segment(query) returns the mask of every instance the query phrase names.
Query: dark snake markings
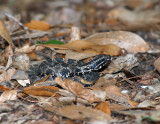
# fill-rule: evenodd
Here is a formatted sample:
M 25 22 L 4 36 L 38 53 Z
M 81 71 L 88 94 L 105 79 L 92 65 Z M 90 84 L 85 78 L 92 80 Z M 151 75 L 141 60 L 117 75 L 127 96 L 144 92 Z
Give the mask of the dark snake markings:
M 54 80 L 58 75 L 63 79 L 71 78 L 76 81 L 80 83 L 84 86 L 86 87 L 94 85 L 94 84 L 99 78 L 99 73 L 98 71 L 103 67 L 109 64 L 111 60 L 111 57 L 108 55 L 97 55 L 97 56 L 87 63 L 84 63 L 82 60 L 78 61 L 71 59 L 66 60 L 61 58 L 55 58 L 54 60 L 48 59 L 47 60 L 42 62 L 41 64 L 32 66 L 28 71 L 26 71 L 31 82 L 35 82 L 45 77 L 50 74 L 51 74 L 49 78 L 46 80 L 49 81 Z

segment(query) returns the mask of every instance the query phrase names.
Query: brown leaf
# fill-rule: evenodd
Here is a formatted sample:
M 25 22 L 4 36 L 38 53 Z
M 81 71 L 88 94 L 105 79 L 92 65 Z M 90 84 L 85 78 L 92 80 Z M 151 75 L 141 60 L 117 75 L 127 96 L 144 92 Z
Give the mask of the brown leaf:
M 158 71 L 159 73 L 160 71 L 160 56 L 159 58 L 155 60 L 154 65 L 154 66 Z
M 7 91 L 12 88 L 8 87 L 5 87 L 1 85 L 0 86 L 0 90 L 3 91 Z
M 94 53 L 84 53 L 78 52 L 71 50 L 55 50 L 56 53 L 66 54 L 65 57 L 65 58 L 79 60 L 85 59 L 91 57 L 98 55 Z
M 50 27 L 51 26 L 44 21 L 37 21 L 33 20 L 29 23 L 28 23 L 24 25 L 30 29 L 40 30 L 45 31 L 49 29 Z
M 35 52 L 35 51 L 31 52 L 26 54 L 31 58 L 35 60 L 37 60 L 37 56 Z
M 111 116 L 111 112 L 107 102 L 101 102 L 95 106 L 95 108 L 109 115 L 110 116 Z
M 100 45 L 114 44 L 120 47 L 120 48 L 124 48 L 125 49 L 129 52 L 132 53 L 143 52 L 147 52 L 149 49 L 149 47 L 147 43 L 139 36 L 138 35 L 131 32 L 123 31 L 113 31 L 113 32 L 97 33 L 90 36 L 84 39 L 82 40 L 84 40 L 96 43 Z
M 0 36 L 4 38 L 11 46 L 13 45 L 12 40 L 6 27 L 3 21 L 1 19 L 0 22 Z
M 108 14 L 108 18 L 111 19 L 115 19 L 122 23 L 123 24 L 125 29 L 128 30 L 136 31 L 140 30 L 144 30 L 145 28 L 145 30 L 158 29 L 156 28 L 160 26 L 158 26 L 160 21 L 160 13 L 158 9 L 156 10 L 152 10 L 138 11 L 134 11 L 127 9 L 123 7 L 119 7 L 119 8 L 112 9 Z
M 98 91 L 105 91 L 106 88 L 117 83 L 117 80 L 115 79 L 109 79 L 111 80 L 107 79 L 106 79 L 102 77 L 101 76 L 94 86 L 91 87 L 91 89 Z
M 129 108 L 131 108 L 124 105 L 117 104 L 113 103 L 110 103 L 109 106 L 110 110 L 113 111 L 117 111 L 124 110 Z
M 95 43 L 82 40 L 75 40 L 77 41 L 73 41 L 62 45 L 56 45 L 52 44 L 42 45 L 44 46 L 53 48 L 64 49 L 69 49 L 74 50 L 78 52 L 92 53 L 99 54 L 107 54 L 113 56 L 119 55 L 123 53 L 122 52 L 121 47 L 120 49 L 117 45 L 111 44 L 103 45 L 99 45 Z
M 5 81 L 10 81 L 12 77 L 16 71 L 13 67 L 12 69 L 10 69 L 6 71 L 0 75 L 0 82 Z
M 17 48 L 16 47 L 15 52 L 24 53 L 28 53 L 33 52 L 34 49 L 35 51 L 36 45 L 34 45 L 30 46 L 29 44 L 25 44 L 22 48 Z
M 33 83 L 31 86 L 36 86 L 38 84 L 43 83 L 48 79 L 51 74 L 50 74 L 45 77 Z
M 56 76 L 55 82 L 62 87 L 67 90 L 71 92 L 76 95 L 76 96 L 84 99 L 92 103 L 95 102 L 97 102 L 101 100 L 102 99 L 98 98 L 92 90 L 85 88 L 79 83 L 76 82 L 70 79 L 66 79 L 62 80 L 59 76 L 57 78 Z
M 57 112 L 56 110 L 56 114 L 61 115 L 63 116 L 71 119 L 82 120 L 88 119 L 93 120 L 98 120 L 105 121 L 107 123 L 106 121 L 109 121 L 111 118 L 106 114 L 105 113 L 95 109 L 88 108 L 88 107 L 81 106 L 69 105 L 71 106 L 66 106 L 59 109 L 58 110 Z
M 17 98 L 17 90 L 8 90 L 10 91 L 6 91 L 1 94 L 0 98 L 0 102 L 3 102 L 7 100 L 16 100 Z
M 41 96 L 52 96 L 56 97 L 60 95 L 55 92 L 59 91 L 59 88 L 52 86 L 30 86 L 32 87 L 28 87 L 23 90 L 23 92 L 30 95 Z
M 119 89 L 117 88 L 119 87 L 117 87 L 113 85 L 114 86 L 110 86 L 106 88 L 106 94 L 108 98 L 109 96 L 109 98 L 124 104 L 127 105 L 135 106 L 139 104 L 135 102 L 134 102 L 131 100 L 130 99 L 128 95 L 126 94 L 121 93 Z

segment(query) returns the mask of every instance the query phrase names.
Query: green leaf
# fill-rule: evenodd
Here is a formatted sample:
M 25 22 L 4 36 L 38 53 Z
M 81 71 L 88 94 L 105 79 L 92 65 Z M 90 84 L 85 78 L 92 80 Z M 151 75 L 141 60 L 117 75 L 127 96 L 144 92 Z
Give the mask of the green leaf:
M 50 41 L 43 42 L 37 41 L 37 44 L 54 44 L 58 45 L 65 44 L 63 42 L 55 40 L 48 40 Z

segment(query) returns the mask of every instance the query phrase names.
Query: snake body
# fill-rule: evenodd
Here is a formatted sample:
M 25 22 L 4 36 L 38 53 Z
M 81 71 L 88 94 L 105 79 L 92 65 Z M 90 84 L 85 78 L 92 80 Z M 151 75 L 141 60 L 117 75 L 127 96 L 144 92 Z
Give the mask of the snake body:
M 26 71 L 31 82 L 35 82 L 47 76 L 48 75 L 50 75 L 48 79 L 47 79 L 48 81 L 53 80 L 59 75 L 62 79 L 72 78 L 73 80 L 78 82 L 82 84 L 82 85 L 86 87 L 94 85 L 94 84 L 99 78 L 99 73 L 98 71 L 102 69 L 102 68 L 110 63 L 111 59 L 112 58 L 108 55 L 97 55 L 96 57 L 91 60 L 87 63 L 84 63 L 82 60 L 78 61 L 71 59 L 66 60 L 62 58 L 55 58 L 54 60 L 50 59 L 48 59 L 42 62 L 41 64 L 32 66 L 30 68 L 28 71 Z

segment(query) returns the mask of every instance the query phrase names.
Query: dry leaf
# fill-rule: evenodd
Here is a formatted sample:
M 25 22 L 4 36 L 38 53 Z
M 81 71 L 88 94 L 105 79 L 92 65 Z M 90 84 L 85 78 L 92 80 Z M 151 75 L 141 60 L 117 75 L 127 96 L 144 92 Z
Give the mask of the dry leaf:
M 108 18 L 111 19 L 115 19 L 119 21 L 123 24 L 125 29 L 128 30 L 136 31 L 140 30 L 144 30 L 144 29 L 146 30 L 157 29 L 158 26 L 160 21 L 160 15 L 159 17 L 160 12 L 157 8 L 157 10 L 152 10 L 138 11 L 134 11 L 127 9 L 123 7 L 119 7 L 119 8 L 112 9 L 108 14 Z
M 99 54 L 105 54 L 109 55 L 114 56 L 122 54 L 122 52 L 121 47 L 120 49 L 117 45 L 111 44 L 103 45 L 99 45 L 95 43 L 82 40 L 75 40 L 77 41 L 73 41 L 62 45 L 56 45 L 52 44 L 42 45 L 44 46 L 54 48 L 63 49 L 67 49 L 74 50 L 78 52 L 90 53 Z
M 98 91 L 105 91 L 106 88 L 112 85 L 114 85 L 118 82 L 117 81 L 116 79 L 106 79 L 102 77 L 101 76 L 94 86 L 91 87 L 91 89 Z
M 119 87 L 114 86 L 110 86 L 106 88 L 106 93 L 107 97 L 114 100 L 124 104 L 127 105 L 135 106 L 139 104 L 135 102 L 134 102 L 131 100 L 130 99 L 128 95 L 126 94 L 121 93 L 119 89 L 117 88 Z
M 4 72 L 0 75 L 0 82 L 5 81 L 9 81 L 13 78 L 12 77 L 16 71 L 14 68 L 12 68 Z
M 65 57 L 65 58 L 69 59 L 80 60 L 95 56 L 98 54 L 92 53 L 84 53 L 78 52 L 71 50 L 55 50 L 56 53 L 66 54 Z
M 127 106 L 113 103 L 110 103 L 109 106 L 110 110 L 113 111 L 117 111 L 124 110 L 130 108 Z
M 24 71 L 28 70 L 30 66 L 30 58 L 26 55 L 28 54 L 16 53 L 13 58 L 13 64 L 11 65 L 13 65 L 17 68 Z
M 24 25 L 30 29 L 40 30 L 45 31 L 49 29 L 50 27 L 51 26 L 44 21 L 38 21 L 32 20 L 32 21 Z
M 36 45 L 34 45 L 30 46 L 29 44 L 25 44 L 22 48 L 17 48 L 16 47 L 15 52 L 20 53 L 29 53 L 34 51 L 36 47 Z
M 52 86 L 30 86 L 32 87 L 28 87 L 23 90 L 23 92 L 30 95 L 41 96 L 50 96 L 48 97 L 52 96 L 56 97 L 60 95 L 59 94 L 55 93 L 59 91 L 59 88 Z
M 131 53 L 143 52 L 147 52 L 149 49 L 149 47 L 147 43 L 139 36 L 138 35 L 131 32 L 123 31 L 113 31 L 113 32 L 97 33 L 90 36 L 84 39 L 82 40 L 84 40 L 96 43 L 100 45 L 114 44 L 120 47 L 120 48 L 124 48 L 126 50 Z
M 101 99 L 97 97 L 95 93 L 91 90 L 83 87 L 81 84 L 74 81 L 70 79 L 66 79 L 62 80 L 59 76 L 57 78 L 56 76 L 55 82 L 62 87 L 67 90 L 71 92 L 76 95 L 76 96 L 84 99 L 92 103 L 95 102 L 101 101 Z
M 69 105 L 71 106 L 66 106 L 59 109 L 58 110 L 57 112 L 56 110 L 56 114 L 72 119 L 81 120 L 89 119 L 92 120 L 99 120 L 103 121 L 107 123 L 107 120 L 108 122 L 111 118 L 106 114 L 105 113 L 95 109 L 93 109 L 86 107 L 81 106 Z
M 13 56 L 14 53 L 13 52 L 12 46 L 10 44 L 8 47 L 7 45 L 5 49 L 2 53 L 1 51 L 0 58 L 1 65 L 3 61 L 4 63 L 7 59 L 8 61 L 9 55 L 12 56 Z M 5 64 L 6 64 L 6 63 L 5 62 Z
M 5 87 L 1 85 L 0 86 L 0 91 L 7 91 L 11 89 L 10 87 Z
M 34 60 L 37 60 L 37 56 L 34 50 L 33 52 L 27 53 L 28 56 Z
M 12 47 L 13 45 L 12 40 L 6 27 L 3 21 L 1 19 L 0 22 L 0 36 L 4 38 Z
M 158 71 L 159 73 L 160 71 L 160 56 L 159 58 L 155 60 L 154 65 L 154 66 Z
M 0 103 L 5 101 L 8 100 L 16 100 L 17 98 L 17 90 L 8 90 L 10 91 L 6 91 L 1 94 L 0 99 Z
M 44 83 L 49 77 L 51 74 L 50 74 L 45 77 L 33 83 L 31 86 L 36 86 L 36 85 Z
M 95 108 L 109 115 L 110 116 L 111 116 L 111 112 L 107 102 L 99 102 L 101 103 L 97 104 Z

